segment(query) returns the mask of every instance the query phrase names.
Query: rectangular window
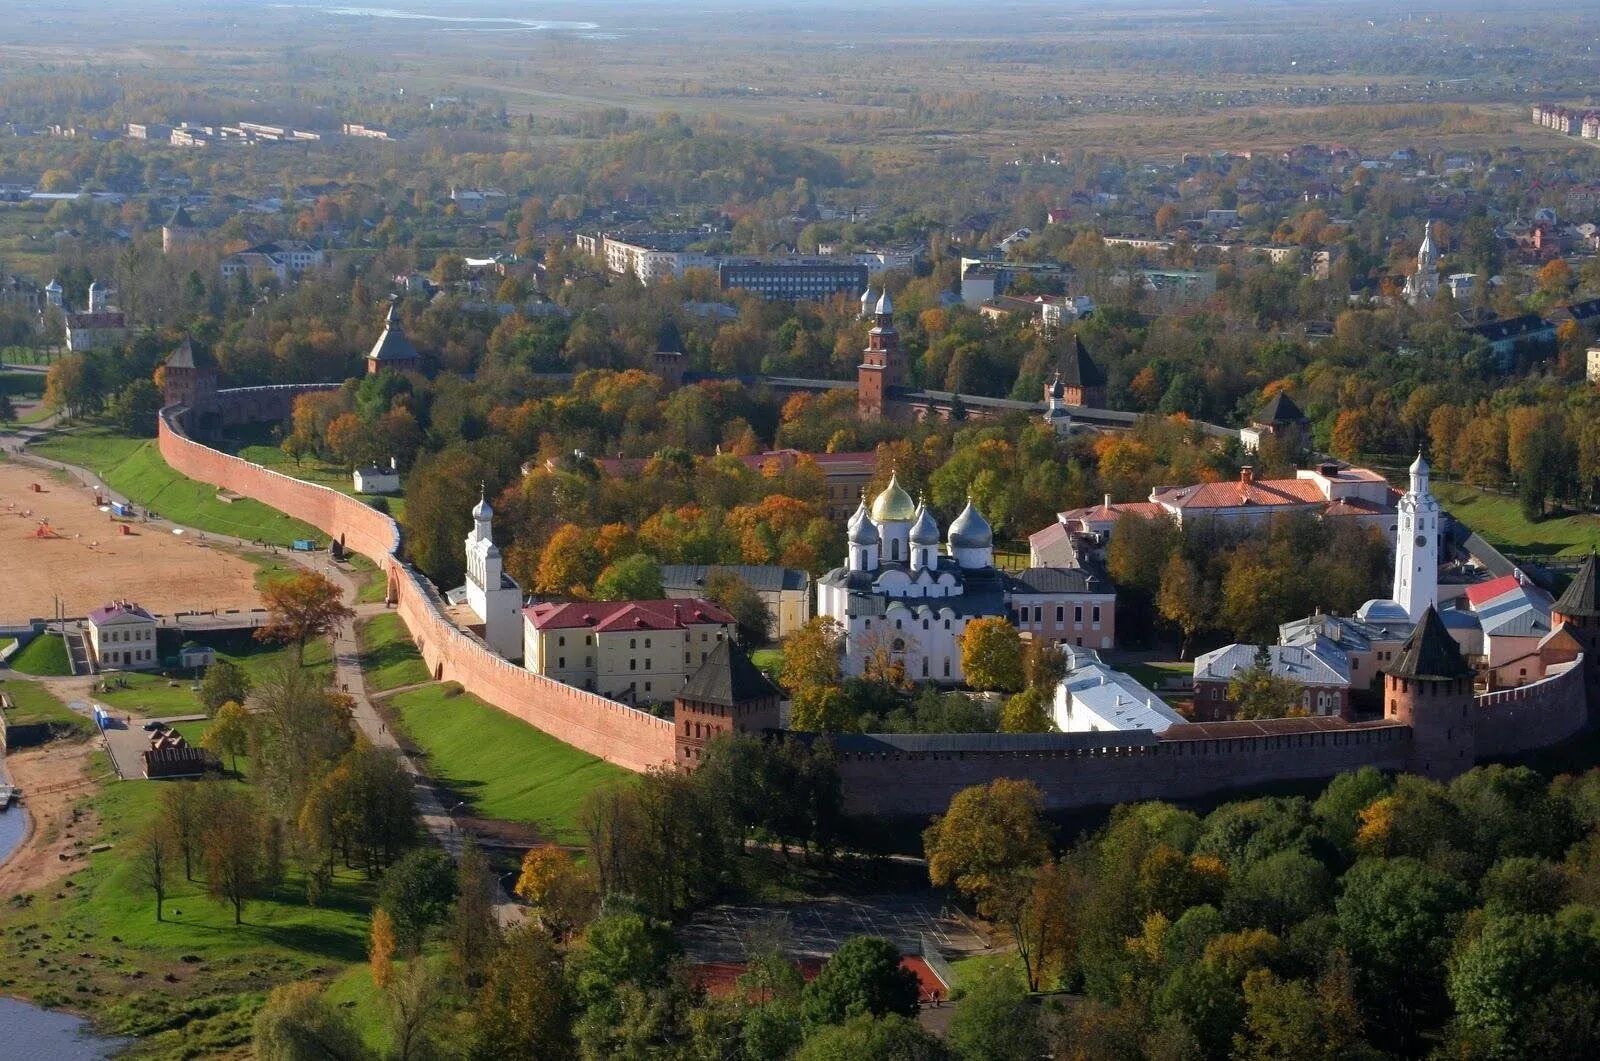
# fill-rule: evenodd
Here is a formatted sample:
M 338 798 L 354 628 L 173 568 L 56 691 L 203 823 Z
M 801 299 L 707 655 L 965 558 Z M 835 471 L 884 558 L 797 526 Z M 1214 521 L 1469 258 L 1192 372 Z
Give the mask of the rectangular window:
M 564 635 L 558 637 L 558 644 L 561 648 L 565 646 L 565 639 Z
M 647 650 L 652 647 L 651 640 L 650 638 L 644 638 L 644 646 Z
M 1083 619 L 1083 609 L 1081 605 L 1074 606 L 1074 623 L 1081 624 Z
M 562 656 L 558 658 L 558 668 L 564 669 L 566 665 L 565 662 L 565 658 L 566 657 Z
M 691 664 L 691 653 L 687 651 L 684 654 L 684 664 L 687 666 Z
M 629 644 L 630 649 L 637 649 L 637 639 L 630 637 Z
M 650 658 L 645 658 L 645 669 L 648 671 L 652 670 L 652 662 Z
M 652 683 L 647 681 L 644 686 L 644 690 L 647 694 L 652 691 Z
M 1065 616 L 1065 610 L 1064 606 L 1058 606 L 1056 608 L 1056 614 L 1055 619 L 1058 624 L 1064 622 Z
M 1033 610 L 1033 621 L 1037 623 L 1042 621 L 1042 607 L 1036 605 Z
M 637 660 L 630 657 L 629 663 L 630 671 L 637 670 Z
M 1091 620 L 1094 623 L 1099 623 L 1101 619 L 1101 608 L 1097 605 L 1092 607 Z

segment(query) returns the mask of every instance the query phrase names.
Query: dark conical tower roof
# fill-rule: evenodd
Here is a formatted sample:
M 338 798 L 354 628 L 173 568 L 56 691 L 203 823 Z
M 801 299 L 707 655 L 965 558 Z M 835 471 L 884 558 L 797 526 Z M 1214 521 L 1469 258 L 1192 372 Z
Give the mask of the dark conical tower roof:
M 1298 405 L 1281 390 L 1257 412 L 1252 419 L 1256 424 L 1277 425 L 1285 425 L 1305 422 L 1307 418 Z
M 1073 349 L 1063 361 L 1060 371 L 1060 379 L 1066 386 L 1089 387 L 1105 386 L 1106 378 L 1103 371 L 1090 356 L 1080 339 L 1075 336 L 1073 342 Z
M 663 321 L 658 331 L 656 350 L 659 352 L 678 353 L 682 352 L 682 339 L 676 321 L 671 317 L 667 317 Z
M 684 700 L 730 707 L 767 697 L 780 695 L 780 691 L 750 660 L 744 652 L 726 638 L 716 645 L 698 669 L 689 679 L 679 696 Z
M 398 300 L 393 300 L 388 308 L 384 330 L 368 355 L 368 360 L 382 364 L 412 365 L 419 360 L 419 355 L 405 333 L 398 309 Z
M 1564 615 L 1582 618 L 1600 618 L 1600 569 L 1595 552 L 1590 552 L 1570 584 L 1554 606 L 1554 611 Z
M 1431 681 L 1448 681 L 1471 676 L 1473 672 L 1463 656 L 1457 642 L 1449 633 L 1434 607 L 1431 604 L 1396 655 L 1395 661 L 1385 672 L 1397 678 Z

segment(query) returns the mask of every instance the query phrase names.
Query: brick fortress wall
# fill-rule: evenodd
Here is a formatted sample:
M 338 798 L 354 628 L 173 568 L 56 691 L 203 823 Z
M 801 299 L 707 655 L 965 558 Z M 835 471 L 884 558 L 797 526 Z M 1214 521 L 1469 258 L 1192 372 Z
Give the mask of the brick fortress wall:
M 839 752 L 839 765 L 848 808 L 853 814 L 922 815 L 941 813 L 958 790 L 1001 777 L 1028 779 L 1040 785 L 1050 809 L 1068 809 L 1147 799 L 1182 799 L 1281 781 L 1319 780 L 1368 765 L 1391 772 L 1405 769 L 1414 744 L 1411 727 L 1388 722 L 1351 725 L 1326 718 L 1268 723 L 1217 723 L 1178 729 L 1145 746 L 1087 742 L 1077 747 L 995 751 L 978 738 L 966 749 L 958 736 L 938 752 Z M 217 451 L 187 437 L 183 407 L 170 407 L 161 412 L 158 441 L 164 459 L 182 474 L 259 500 L 325 532 L 378 564 L 389 575 L 390 597 L 436 679 L 456 681 L 486 702 L 575 747 L 635 771 L 674 762 L 674 732 L 671 722 L 545 678 L 496 656 L 482 641 L 447 620 L 435 587 L 399 558 L 400 531 L 393 520 L 351 496 L 289 477 Z M 1478 696 L 1473 704 L 1476 757 L 1498 757 L 1554 744 L 1581 730 L 1586 722 L 1582 660 L 1564 672 L 1523 688 Z M 294 395 L 323 385 L 220 391 L 205 413 L 210 424 L 287 418 Z
M 480 639 L 458 628 L 443 613 L 439 596 L 429 582 L 397 556 L 401 531 L 393 520 L 355 498 L 323 486 L 301 481 L 207 447 L 187 436 L 185 408 L 169 407 L 161 412 L 157 444 L 166 463 L 184 475 L 257 500 L 312 525 L 377 564 L 388 576 L 390 597 L 435 679 L 457 681 L 471 694 L 558 739 L 615 764 L 638 771 L 673 762 L 674 732 L 669 721 L 537 675 L 494 654 Z M 287 417 L 294 395 L 319 386 L 221 390 L 207 412 L 227 423 Z

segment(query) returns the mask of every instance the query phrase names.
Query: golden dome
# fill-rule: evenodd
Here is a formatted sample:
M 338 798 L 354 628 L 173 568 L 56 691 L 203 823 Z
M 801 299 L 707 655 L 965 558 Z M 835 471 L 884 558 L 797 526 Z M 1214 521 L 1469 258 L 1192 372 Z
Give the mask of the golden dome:
M 892 473 L 890 482 L 883 492 L 876 497 L 871 508 L 872 519 L 879 524 L 892 521 L 909 522 L 917 516 L 917 507 L 911 496 L 898 484 L 896 474 Z

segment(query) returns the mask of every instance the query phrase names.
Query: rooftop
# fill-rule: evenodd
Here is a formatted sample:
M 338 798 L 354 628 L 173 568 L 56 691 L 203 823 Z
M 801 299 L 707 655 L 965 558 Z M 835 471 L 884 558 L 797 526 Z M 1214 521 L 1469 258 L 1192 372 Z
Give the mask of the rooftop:
M 715 647 L 679 693 L 679 699 L 730 707 L 769 697 L 781 696 L 781 692 L 750 660 L 748 656 L 728 639 L 722 639 Z
M 1458 644 L 1449 633 L 1436 610 L 1430 606 L 1396 655 L 1394 662 L 1386 671 L 1390 676 L 1415 680 L 1450 680 L 1472 676 L 1473 671 L 1463 657 Z
M 536 630 L 591 629 L 598 633 L 620 632 L 627 630 L 673 630 L 696 624 L 732 624 L 735 620 L 729 613 L 704 598 L 675 599 L 607 602 L 547 602 L 524 608 L 524 614 Z

